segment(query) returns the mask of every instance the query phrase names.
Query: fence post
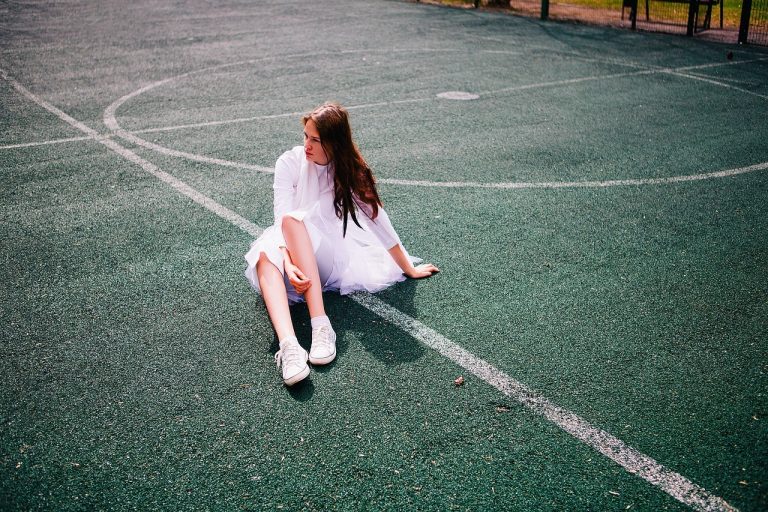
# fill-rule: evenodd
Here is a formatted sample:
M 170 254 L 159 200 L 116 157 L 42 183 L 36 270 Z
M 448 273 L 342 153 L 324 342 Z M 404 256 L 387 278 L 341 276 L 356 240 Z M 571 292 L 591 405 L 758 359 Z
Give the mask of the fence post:
M 549 0 L 541 0 L 541 20 L 547 20 L 548 18 L 549 4 Z
M 694 35 L 695 25 L 698 12 L 699 3 L 698 0 L 689 0 L 689 9 L 687 27 L 687 31 L 686 36 L 691 37 Z
M 638 0 L 631 0 L 631 14 L 630 12 L 631 20 L 631 28 L 633 31 L 636 30 L 636 22 L 637 14 Z
M 743 44 L 747 43 L 751 10 L 751 0 L 743 0 L 742 7 L 741 19 L 740 23 L 738 39 L 738 43 Z

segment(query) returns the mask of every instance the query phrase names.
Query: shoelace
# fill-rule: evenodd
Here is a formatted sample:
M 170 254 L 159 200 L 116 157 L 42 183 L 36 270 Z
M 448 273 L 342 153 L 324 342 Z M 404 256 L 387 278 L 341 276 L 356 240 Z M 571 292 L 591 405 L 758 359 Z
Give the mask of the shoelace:
M 282 362 L 285 362 L 285 366 L 296 366 L 306 362 L 303 349 L 297 343 L 289 343 L 286 347 L 278 351 L 275 355 L 275 361 L 278 368 L 280 368 Z
M 313 348 L 317 347 L 325 350 L 332 353 L 334 346 L 333 348 L 331 337 L 331 329 L 326 326 L 321 326 L 314 330 L 313 331 L 313 337 L 312 342 Z

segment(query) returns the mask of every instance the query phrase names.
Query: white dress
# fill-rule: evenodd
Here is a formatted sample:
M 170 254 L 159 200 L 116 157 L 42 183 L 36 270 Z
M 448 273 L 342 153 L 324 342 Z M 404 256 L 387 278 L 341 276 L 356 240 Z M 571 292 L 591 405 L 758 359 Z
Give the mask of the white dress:
M 246 276 L 255 290 L 261 294 L 255 266 L 262 251 L 283 275 L 290 304 L 303 301 L 303 296 L 298 294 L 285 276 L 281 246 L 285 246 L 281 225 L 284 216 L 289 215 L 304 222 L 310 237 L 317 261 L 324 292 L 330 289 L 345 294 L 360 290 L 376 292 L 406 278 L 387 250 L 401 243 L 384 209 L 380 207 L 376 219 L 372 221 L 359 207 L 356 211 L 356 217 L 364 229 L 359 228 L 349 216 L 346 235 L 343 237 L 343 222 L 336 215 L 333 203 L 333 179 L 331 166 L 319 166 L 306 159 L 303 146 L 298 146 L 286 152 L 276 162 L 274 180 L 274 224 L 265 230 L 259 238 L 252 243 L 250 249 L 245 255 L 247 263 Z M 421 260 L 408 256 L 414 263 Z

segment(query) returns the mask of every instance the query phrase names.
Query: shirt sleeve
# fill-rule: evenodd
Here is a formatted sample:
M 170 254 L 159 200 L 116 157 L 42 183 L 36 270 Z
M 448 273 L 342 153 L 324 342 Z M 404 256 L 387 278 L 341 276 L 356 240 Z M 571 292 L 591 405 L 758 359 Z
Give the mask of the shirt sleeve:
M 297 165 L 292 151 L 287 151 L 276 161 L 273 185 L 274 199 L 274 216 L 275 224 L 279 225 L 284 215 L 292 210 L 297 190 L 297 186 L 300 168 L 300 161 Z
M 379 206 L 377 216 L 375 220 L 370 219 L 371 209 L 367 204 L 358 205 L 358 213 L 357 217 L 359 222 L 376 236 L 385 248 L 388 250 L 401 243 L 400 239 L 393 227 L 388 215 L 383 207 Z

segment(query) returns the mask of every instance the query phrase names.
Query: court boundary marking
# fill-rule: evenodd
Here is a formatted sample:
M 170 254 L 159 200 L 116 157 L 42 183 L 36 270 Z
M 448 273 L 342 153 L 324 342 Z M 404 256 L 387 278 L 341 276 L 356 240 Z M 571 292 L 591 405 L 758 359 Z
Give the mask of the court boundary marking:
M 695 509 L 705 511 L 737 511 L 735 507 L 678 473 L 667 468 L 652 458 L 639 452 L 611 434 L 592 425 L 577 415 L 560 407 L 511 377 L 488 362 L 474 355 L 419 321 L 392 307 L 371 294 L 358 292 L 349 296 L 365 308 L 401 329 L 422 343 L 470 372 L 535 413 L 544 417 L 564 431 L 597 451 L 622 467 L 631 474 L 637 475 L 679 501 Z M 218 216 L 228 221 L 252 236 L 257 236 L 263 231 L 257 225 L 201 193 L 115 141 L 102 135 L 31 92 L 0 68 L 0 76 L 26 97 L 70 125 L 85 133 L 118 155 L 130 161 Z
M 284 59 L 310 56 L 327 55 L 328 51 L 280 56 L 272 56 L 207 67 L 153 82 L 119 98 L 107 107 L 103 114 L 103 122 L 113 134 L 125 140 L 164 155 L 210 164 L 267 173 L 275 172 L 272 167 L 217 158 L 174 149 L 151 142 L 135 135 L 139 133 L 151 133 L 170 130 L 170 128 L 153 128 L 131 131 L 122 128 L 117 119 L 117 110 L 128 101 L 150 90 L 190 76 L 224 68 L 248 65 L 270 59 Z M 462 188 L 511 189 L 601 188 L 620 186 L 661 185 L 727 177 L 768 169 L 768 161 L 743 167 L 671 177 L 581 181 L 523 182 L 491 182 L 453 181 L 449 182 L 384 178 L 376 180 L 382 184 L 427 187 Z M 608 64 L 642 69 L 630 72 L 598 75 L 516 86 L 478 93 L 480 97 L 545 87 L 551 87 L 600 80 L 661 73 L 704 82 L 749 94 L 764 99 L 768 97 L 733 85 L 683 72 L 691 70 L 743 64 L 768 60 L 767 56 L 751 59 L 675 67 L 644 66 L 633 62 L 623 63 L 612 61 L 604 61 Z M 285 113 L 206 122 L 183 125 L 178 125 L 178 129 L 221 125 L 229 123 L 288 117 L 298 113 Z M 349 110 L 410 103 L 433 101 L 435 97 L 377 102 L 350 106 Z M 453 53 L 464 51 L 456 49 L 396 49 L 392 51 L 404 53 L 434 52 Z M 478 50 L 481 53 L 518 55 L 522 52 L 498 50 Z M 356 54 L 381 52 L 386 50 L 348 50 L 340 53 Z M 578 56 L 586 61 L 604 62 L 594 58 Z
M 94 138 L 89 136 L 85 136 L 83 137 L 73 137 L 58 139 L 54 139 L 43 141 L 20 143 L 4 145 L 0 145 L 0 150 L 7 149 L 13 149 L 31 147 L 35 147 L 40 146 L 73 142 L 88 141 Z

